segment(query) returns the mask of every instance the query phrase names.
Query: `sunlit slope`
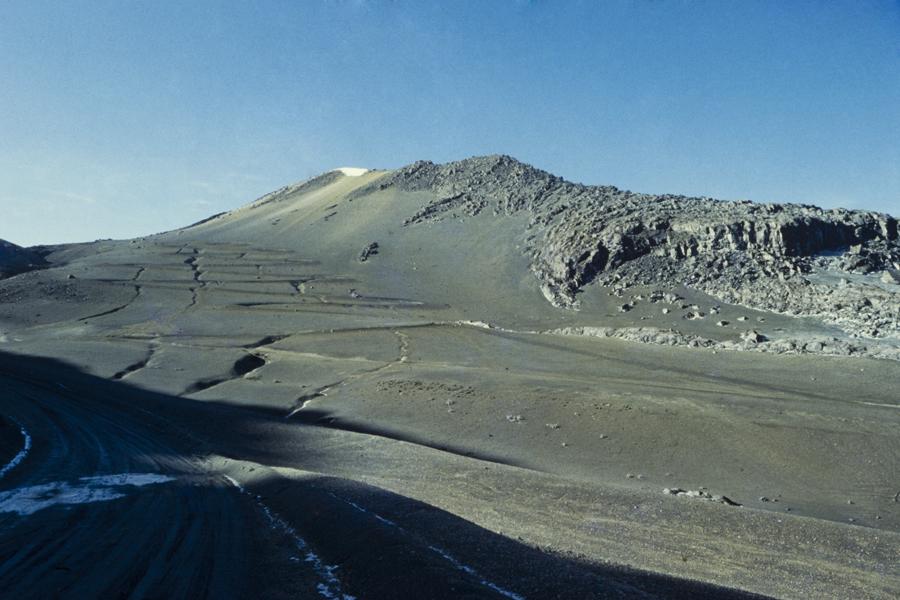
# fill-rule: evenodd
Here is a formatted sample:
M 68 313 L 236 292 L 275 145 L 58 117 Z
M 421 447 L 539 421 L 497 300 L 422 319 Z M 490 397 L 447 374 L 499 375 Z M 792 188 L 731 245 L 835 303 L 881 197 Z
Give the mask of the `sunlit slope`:
M 526 229 L 524 216 L 484 214 L 462 220 L 451 219 L 405 226 L 404 222 L 436 197 L 431 192 L 405 192 L 394 187 L 354 194 L 390 172 L 372 171 L 353 177 L 335 171 L 301 184 L 284 188 L 240 209 L 164 236 L 185 243 L 226 243 L 290 251 L 303 258 L 316 261 L 316 269 L 325 275 L 346 277 L 348 284 L 338 291 L 350 298 L 351 292 L 366 298 L 398 298 L 427 306 L 438 319 L 481 319 L 493 322 L 527 324 L 558 322 L 573 318 L 578 314 L 552 307 L 542 295 L 522 248 Z M 361 257 L 374 243 L 378 246 L 365 259 Z

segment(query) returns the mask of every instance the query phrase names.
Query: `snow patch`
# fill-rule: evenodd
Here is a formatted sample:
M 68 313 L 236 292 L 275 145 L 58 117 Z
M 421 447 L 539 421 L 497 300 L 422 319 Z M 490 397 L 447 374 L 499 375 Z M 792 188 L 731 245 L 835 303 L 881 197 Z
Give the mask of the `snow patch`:
M 335 171 L 340 172 L 346 176 L 357 177 L 363 175 L 370 170 L 365 168 L 351 167 L 342 167 L 334 170 Z
M 94 485 L 115 487 L 124 486 L 141 487 L 154 484 L 165 483 L 176 479 L 170 476 L 153 473 L 149 473 L 137 474 L 129 473 L 127 474 L 121 474 L 83 477 L 79 481 Z
M 44 509 L 59 505 L 77 505 L 114 500 L 127 496 L 122 487 L 140 487 L 174 481 L 174 477 L 152 473 L 134 474 L 123 474 L 83 477 L 74 483 L 66 482 L 55 482 L 18 488 L 0 493 L 0 513 L 11 512 L 23 516 L 30 515 Z

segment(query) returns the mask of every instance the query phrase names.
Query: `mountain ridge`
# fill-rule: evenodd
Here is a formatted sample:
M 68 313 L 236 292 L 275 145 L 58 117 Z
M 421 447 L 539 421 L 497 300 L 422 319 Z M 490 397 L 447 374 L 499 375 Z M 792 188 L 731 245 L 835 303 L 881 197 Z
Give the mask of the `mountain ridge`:
M 31 249 L 25 248 L 8 241 L 0 239 L 0 278 L 7 277 L 42 266 L 44 263 L 42 256 L 37 252 Z
M 594 280 L 622 289 L 638 285 L 687 285 L 728 301 L 799 315 L 826 313 L 831 321 L 849 324 L 853 333 L 876 337 L 900 328 L 900 313 L 893 293 L 867 289 L 866 295 L 844 290 L 838 295 L 850 297 L 835 300 L 833 290 L 818 289 L 807 277 L 817 268 L 855 274 L 883 273 L 885 282 L 893 281 L 900 266 L 900 244 L 897 219 L 885 213 L 838 208 L 826 209 L 807 204 L 765 204 L 666 194 L 640 194 L 609 186 L 591 186 L 573 183 L 505 155 L 490 155 L 442 164 L 422 160 L 388 173 L 351 194 L 355 198 L 392 187 L 408 191 L 430 191 L 437 196 L 404 221 L 404 227 L 450 218 L 470 219 L 488 211 L 496 216 L 527 212 L 530 265 L 548 300 L 560 308 L 578 308 L 577 295 Z

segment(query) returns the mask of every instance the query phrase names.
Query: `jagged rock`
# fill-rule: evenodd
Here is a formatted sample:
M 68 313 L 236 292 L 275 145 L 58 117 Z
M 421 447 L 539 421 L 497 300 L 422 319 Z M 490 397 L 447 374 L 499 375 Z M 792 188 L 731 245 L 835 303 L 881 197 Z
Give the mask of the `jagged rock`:
M 742 506 L 740 504 L 723 495 L 714 495 L 704 490 L 686 490 L 679 488 L 664 488 L 663 493 L 670 495 L 681 496 L 692 498 L 707 500 L 724 504 L 731 506 Z
M 676 294 L 672 293 L 668 293 L 664 295 L 664 301 L 671 304 L 675 304 L 684 298 Z
M 378 254 L 379 250 L 379 244 L 376 242 L 372 242 L 365 246 L 360 253 L 358 259 L 361 262 L 365 262 L 372 256 Z
M 741 335 L 741 339 L 746 342 L 749 342 L 754 344 L 762 342 L 766 340 L 765 336 L 754 330 L 750 330 Z
M 900 284 L 900 270 L 892 269 L 886 269 L 882 274 L 880 279 L 883 283 L 894 284 Z

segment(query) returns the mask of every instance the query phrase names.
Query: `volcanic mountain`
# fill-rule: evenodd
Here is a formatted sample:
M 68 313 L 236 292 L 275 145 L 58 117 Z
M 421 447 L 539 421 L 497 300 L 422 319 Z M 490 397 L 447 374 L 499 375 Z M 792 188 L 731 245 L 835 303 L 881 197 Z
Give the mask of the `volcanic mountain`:
M 356 170 L 351 177 L 338 170 L 267 195 L 247 207 L 217 217 L 175 235 L 213 241 L 263 240 L 266 245 L 310 252 L 327 259 L 331 268 L 373 275 L 373 285 L 390 280 L 390 287 L 376 287 L 371 294 L 403 293 L 460 309 L 456 317 L 512 326 L 576 325 L 583 327 L 641 327 L 641 332 L 616 331 L 616 335 L 652 337 L 652 327 L 666 330 L 660 339 L 714 346 L 758 330 L 757 341 L 740 347 L 785 352 L 865 353 L 897 357 L 900 310 L 896 285 L 900 278 L 900 242 L 897 219 L 885 214 L 797 205 L 758 204 L 669 195 L 636 194 L 612 187 L 576 185 L 506 156 L 488 156 L 440 165 L 422 161 L 392 172 Z M 789 327 L 775 333 L 770 326 L 731 321 L 721 329 L 702 326 L 723 321 L 712 305 L 724 303 L 820 321 L 822 326 Z M 681 300 L 670 314 L 704 323 L 691 324 L 638 309 L 674 296 Z M 370 262 L 354 260 L 371 244 L 378 244 L 379 259 Z M 609 319 L 607 313 L 625 311 L 629 317 Z M 551 310 L 546 304 L 582 314 Z
M 0 588 L 15 596 L 201 596 L 411 598 L 830 597 L 895 598 L 900 591 L 898 473 L 900 462 L 900 242 L 896 217 L 873 212 L 646 194 L 572 183 L 504 155 L 440 164 L 422 161 L 395 170 L 337 169 L 182 229 L 142 238 L 0 251 L 0 538 Z

